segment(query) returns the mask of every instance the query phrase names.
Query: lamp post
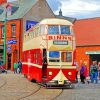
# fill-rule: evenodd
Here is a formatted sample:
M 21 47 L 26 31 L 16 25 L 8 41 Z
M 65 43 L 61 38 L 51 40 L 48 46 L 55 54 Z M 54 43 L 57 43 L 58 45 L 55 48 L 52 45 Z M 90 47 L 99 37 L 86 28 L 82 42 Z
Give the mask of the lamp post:
M 6 65 L 6 28 L 7 16 L 7 9 L 6 7 L 5 12 L 4 25 L 4 46 L 3 59 L 3 64 Z
M 3 59 L 3 63 L 6 67 L 6 27 L 7 19 L 7 15 L 10 14 L 11 16 L 11 5 L 7 3 L 5 7 L 5 12 L 4 16 L 5 14 L 4 19 L 4 46 Z

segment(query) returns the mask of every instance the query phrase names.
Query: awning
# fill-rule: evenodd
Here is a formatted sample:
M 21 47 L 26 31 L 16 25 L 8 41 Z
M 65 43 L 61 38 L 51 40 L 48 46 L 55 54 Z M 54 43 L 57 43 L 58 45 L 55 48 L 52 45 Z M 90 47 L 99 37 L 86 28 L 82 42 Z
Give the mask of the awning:
M 88 51 L 86 52 L 84 53 L 86 54 L 100 54 L 100 51 Z

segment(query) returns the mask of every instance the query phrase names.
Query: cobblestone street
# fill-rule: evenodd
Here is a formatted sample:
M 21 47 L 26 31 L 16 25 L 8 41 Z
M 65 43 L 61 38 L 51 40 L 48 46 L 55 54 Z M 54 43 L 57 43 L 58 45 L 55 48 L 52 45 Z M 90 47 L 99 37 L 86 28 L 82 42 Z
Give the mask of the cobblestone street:
M 88 83 L 84 84 L 79 83 L 75 85 L 75 89 L 67 89 L 63 90 L 63 93 L 55 100 L 100 100 L 100 81 L 99 84 L 91 84 L 93 83 L 87 84 Z
M 61 91 L 62 93 L 62 90 L 60 89 L 46 89 L 42 87 L 39 86 L 41 85 L 38 85 L 29 81 L 25 78 L 24 77 L 23 75 L 17 74 L 13 74 L 13 72 L 8 72 L 8 74 L 0 74 L 0 100 L 50 100 L 54 98 L 60 94 Z
M 87 83 L 85 84 L 80 84 L 82 83 L 75 84 L 75 89 L 46 89 L 34 83 L 30 82 L 25 78 L 24 77 L 23 75 L 17 74 L 12 74 L 14 73 L 9 71 L 8 74 L 0 74 L 0 100 L 100 100 L 100 83 L 98 84 L 90 84 L 92 83 L 88 84 Z

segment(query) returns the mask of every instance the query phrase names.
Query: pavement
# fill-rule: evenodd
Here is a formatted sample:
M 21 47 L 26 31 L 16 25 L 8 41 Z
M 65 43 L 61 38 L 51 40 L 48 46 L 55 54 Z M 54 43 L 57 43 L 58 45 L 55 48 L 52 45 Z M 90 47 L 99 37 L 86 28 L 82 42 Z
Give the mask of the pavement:
M 75 88 L 73 89 L 46 89 L 43 87 L 39 87 L 41 86 L 35 83 L 33 83 L 29 81 L 25 78 L 24 79 L 24 75 L 20 74 L 14 74 L 14 73 L 10 71 L 9 70 L 7 74 L 3 73 L 5 74 L 0 74 L 0 100 L 100 100 L 100 80 L 98 84 L 93 83 L 87 84 L 89 83 L 83 84 L 80 82 L 78 82 L 77 84 L 73 84 L 75 85 Z
M 75 85 L 75 89 L 69 89 L 63 90 L 63 93 L 55 100 L 100 100 L 100 82 L 99 80 L 98 84 L 92 83 L 87 84 L 89 83 L 82 84 L 80 81 L 76 84 Z
M 0 100 L 50 100 L 54 98 L 59 95 L 62 90 L 60 89 L 46 89 L 35 83 L 28 81 L 25 77 L 24 79 L 24 75 L 20 74 L 14 74 L 14 73 L 10 71 L 9 70 L 7 74 L 4 74 L 6 73 L 0 74 Z

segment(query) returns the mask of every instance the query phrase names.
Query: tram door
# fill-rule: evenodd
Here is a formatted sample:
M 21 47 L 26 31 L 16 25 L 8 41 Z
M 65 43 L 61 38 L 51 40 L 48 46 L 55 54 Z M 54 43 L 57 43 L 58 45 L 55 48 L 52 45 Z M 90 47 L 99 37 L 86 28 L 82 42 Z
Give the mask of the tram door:
M 45 78 L 46 78 L 47 74 L 47 53 L 46 49 L 43 49 L 43 55 L 42 68 L 42 77 Z

